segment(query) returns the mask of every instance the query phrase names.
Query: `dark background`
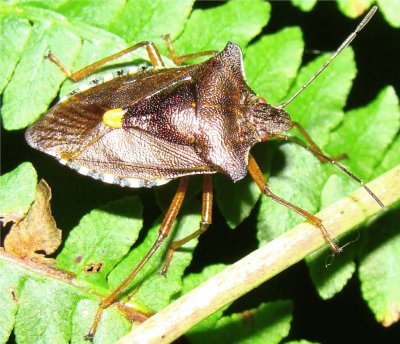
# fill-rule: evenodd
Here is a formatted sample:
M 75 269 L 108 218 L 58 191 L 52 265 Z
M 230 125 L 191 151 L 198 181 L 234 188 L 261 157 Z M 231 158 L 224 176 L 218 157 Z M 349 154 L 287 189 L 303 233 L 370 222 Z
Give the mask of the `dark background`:
M 229 311 L 240 311 L 268 300 L 290 298 L 294 300 L 294 315 L 289 339 L 305 339 L 327 343 L 370 342 L 390 343 L 399 342 L 400 336 L 400 324 L 385 329 L 375 321 L 366 304 L 362 299 L 358 279 L 354 277 L 341 293 L 331 300 L 323 302 L 316 293 L 308 275 L 307 269 L 304 263 L 299 263 L 236 302 Z M 45 178 L 53 189 L 52 209 L 59 226 L 65 233 L 79 222 L 80 218 L 92 209 L 113 200 L 129 195 L 138 194 L 144 204 L 144 212 L 145 226 L 149 227 L 155 216 L 161 213 L 155 202 L 154 192 L 150 190 L 128 190 L 112 185 L 105 184 L 77 174 L 61 165 L 52 158 L 29 148 L 25 142 L 23 131 L 7 132 L 1 128 L 1 172 L 6 173 L 18 166 L 22 161 L 32 161 L 40 177 Z M 367 105 L 385 85 L 393 85 L 400 96 L 400 30 L 391 28 L 379 11 L 352 44 L 355 51 L 358 71 L 347 105 L 347 109 Z M 360 21 L 348 19 L 339 11 L 335 2 L 320 2 L 310 13 L 303 13 L 286 1 L 273 1 L 271 19 L 263 33 L 273 33 L 287 26 L 297 25 L 302 28 L 306 44 L 305 61 L 314 58 L 313 50 L 332 51 L 341 43 Z M 210 230 L 202 237 L 194 255 L 194 259 L 190 268 L 190 272 L 198 272 L 206 265 L 219 262 L 228 263 L 234 262 L 256 248 L 255 215 L 258 210 L 257 205 L 251 216 L 234 231 L 227 227 L 216 206 L 214 210 L 214 222 Z M 218 5 L 210 2 L 198 2 L 195 6 L 201 8 Z M 196 177 L 191 179 L 191 185 L 202 180 Z

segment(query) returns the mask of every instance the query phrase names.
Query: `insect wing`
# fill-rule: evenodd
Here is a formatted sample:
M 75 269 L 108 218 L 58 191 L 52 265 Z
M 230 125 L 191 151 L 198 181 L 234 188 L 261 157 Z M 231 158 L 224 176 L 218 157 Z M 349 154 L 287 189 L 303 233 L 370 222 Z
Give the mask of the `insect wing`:
M 140 128 L 131 127 L 127 128 L 114 128 L 104 124 L 103 117 L 108 110 L 134 106 L 142 101 L 150 99 L 161 92 L 177 87 L 188 78 L 187 76 L 191 69 L 186 67 L 159 71 L 150 71 L 118 78 L 76 94 L 57 104 L 44 116 L 27 130 L 26 139 L 31 146 L 55 157 L 72 168 L 83 174 L 108 182 L 134 187 L 159 185 L 179 176 L 213 171 L 196 153 L 192 146 L 167 141 Z

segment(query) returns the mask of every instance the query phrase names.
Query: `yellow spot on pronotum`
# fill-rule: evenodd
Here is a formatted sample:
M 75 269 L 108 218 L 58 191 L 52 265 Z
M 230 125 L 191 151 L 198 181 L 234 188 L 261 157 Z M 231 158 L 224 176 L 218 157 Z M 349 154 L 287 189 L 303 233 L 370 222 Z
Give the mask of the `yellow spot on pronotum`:
M 104 124 L 110 127 L 117 128 L 121 128 L 122 126 L 123 115 L 127 112 L 121 108 L 116 108 L 118 109 L 113 109 L 105 112 L 103 116 L 103 120 Z

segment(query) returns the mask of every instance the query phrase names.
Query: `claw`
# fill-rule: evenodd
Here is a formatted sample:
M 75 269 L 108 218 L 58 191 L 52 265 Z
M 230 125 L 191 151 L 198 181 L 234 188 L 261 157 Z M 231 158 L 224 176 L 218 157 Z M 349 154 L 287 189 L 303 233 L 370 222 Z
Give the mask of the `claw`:
M 85 340 L 88 341 L 93 342 L 94 340 L 94 336 L 93 334 L 89 332 L 89 333 L 84 336 Z
M 160 275 L 166 278 L 167 278 L 167 269 L 165 269 L 164 267 L 157 273 Z

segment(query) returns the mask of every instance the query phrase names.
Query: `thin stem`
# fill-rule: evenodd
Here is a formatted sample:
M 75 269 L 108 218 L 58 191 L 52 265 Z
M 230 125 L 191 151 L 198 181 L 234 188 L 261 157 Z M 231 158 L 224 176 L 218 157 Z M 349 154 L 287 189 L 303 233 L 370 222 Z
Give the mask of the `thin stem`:
M 322 235 L 311 224 L 302 223 L 242 259 L 183 296 L 135 328 L 118 342 L 119 344 L 130 343 L 169 343 L 176 339 L 209 315 L 258 286 L 326 244 Z M 326 227 L 333 238 L 337 237 L 357 227 L 383 210 L 376 203 L 364 190 L 360 188 L 349 196 L 344 198 L 317 214 L 319 218 L 323 220 Z M 389 207 L 400 200 L 400 165 L 371 182 L 369 186 L 376 191 L 379 198 Z

